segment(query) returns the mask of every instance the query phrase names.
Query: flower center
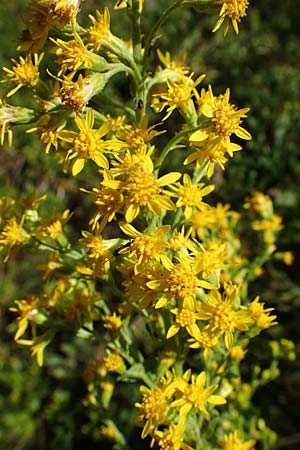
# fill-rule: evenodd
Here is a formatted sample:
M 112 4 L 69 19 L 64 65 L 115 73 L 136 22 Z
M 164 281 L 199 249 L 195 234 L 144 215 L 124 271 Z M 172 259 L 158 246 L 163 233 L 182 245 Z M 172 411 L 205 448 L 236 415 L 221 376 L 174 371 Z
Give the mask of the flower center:
M 157 183 L 157 181 L 153 174 L 141 171 L 139 172 L 131 173 L 125 185 L 125 189 L 128 193 L 131 203 L 136 204 L 141 206 L 145 206 L 150 201 L 158 195 L 159 195 L 160 189 Z

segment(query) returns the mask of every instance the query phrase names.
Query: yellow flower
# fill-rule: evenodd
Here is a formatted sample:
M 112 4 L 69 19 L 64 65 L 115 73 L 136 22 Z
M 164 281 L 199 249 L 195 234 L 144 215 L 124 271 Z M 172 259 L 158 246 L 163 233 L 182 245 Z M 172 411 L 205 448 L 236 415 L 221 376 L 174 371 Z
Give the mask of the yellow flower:
M 273 212 L 273 204 L 271 198 L 267 195 L 264 194 L 260 192 L 255 192 L 255 193 L 252 197 L 248 197 L 244 205 L 244 208 L 253 211 L 262 215 L 262 217 L 269 217 Z
M 15 89 L 10 90 L 6 96 L 9 97 L 19 90 L 23 86 L 34 88 L 37 84 L 39 80 L 39 65 L 42 59 L 43 59 L 44 53 L 41 53 L 39 56 L 36 52 L 33 56 L 29 54 L 24 57 L 19 57 L 19 61 L 12 59 L 14 65 L 11 70 L 3 66 L 3 70 L 6 72 L 5 77 L 7 79 L 0 81 L 3 82 L 10 81 L 16 85 Z
M 0 252 L 4 247 L 8 247 L 9 251 L 13 247 L 21 245 L 26 243 L 30 239 L 30 235 L 23 227 L 24 217 L 19 224 L 16 218 L 17 217 L 13 217 L 8 220 L 3 229 L 0 233 Z M 8 258 L 8 255 L 5 259 L 5 262 Z
M 158 79 L 164 81 L 163 76 L 166 80 L 170 80 L 174 82 L 179 82 L 183 78 L 189 73 L 189 68 L 186 66 L 184 66 L 185 55 L 180 55 L 176 60 L 172 60 L 169 52 L 166 52 L 164 55 L 158 48 L 157 53 L 160 61 L 164 64 L 165 68 L 159 71 L 157 75 L 158 75 Z
M 237 345 L 238 346 L 233 346 L 230 351 L 230 356 L 232 360 L 240 361 L 244 359 L 247 352 L 247 350 L 243 349 L 241 346 Z
M 87 42 L 92 45 L 93 49 L 98 52 L 101 46 L 107 39 L 109 40 L 112 35 L 110 31 L 110 16 L 109 9 L 105 7 L 102 15 L 97 9 L 96 14 L 96 18 L 91 15 L 88 16 L 92 22 L 92 26 L 90 28 L 87 33 Z
M 218 443 L 221 445 L 220 449 L 223 450 L 254 450 L 255 441 L 254 440 L 242 441 L 240 438 L 240 434 L 239 430 L 236 430 L 236 431 L 227 435 L 223 436 L 224 437 L 218 439 Z
M 219 345 L 219 339 L 221 335 L 220 333 L 215 333 L 217 332 L 213 331 L 209 325 L 204 327 L 200 325 L 198 325 L 198 327 L 200 331 L 200 335 L 199 335 L 195 338 L 188 339 L 189 345 L 189 347 L 195 349 L 200 349 L 198 348 L 204 349 L 203 354 L 205 360 L 207 360 L 209 356 L 211 349 Z
M 210 291 L 206 296 L 206 303 L 202 303 L 198 311 L 201 315 L 201 320 L 209 320 L 212 332 L 216 333 L 225 334 L 225 344 L 228 349 L 231 349 L 233 342 L 233 334 L 236 329 L 240 331 L 246 331 L 249 329 L 248 325 L 251 321 L 250 314 L 245 310 L 234 311 L 234 303 L 235 297 L 223 295 L 223 297 L 219 291 Z
M 27 9 L 27 13 L 24 18 L 24 21 L 27 27 L 22 36 L 22 40 L 18 50 L 31 52 L 36 51 L 43 47 L 46 41 L 50 28 L 56 28 L 61 29 L 67 24 L 75 24 L 76 16 L 81 4 L 81 0 L 32 0 Z
M 26 299 L 16 300 L 14 302 L 16 306 L 11 307 L 10 311 L 18 313 L 17 322 L 17 330 L 14 338 L 17 340 L 24 335 L 30 323 L 34 328 L 36 324 L 32 323 L 32 322 L 37 314 L 39 313 L 39 308 L 43 305 L 42 300 L 38 297 L 34 295 L 29 295 Z
M 214 190 L 214 185 L 206 186 L 202 183 L 198 185 L 192 183 L 192 181 L 189 175 L 185 173 L 183 176 L 183 185 L 177 182 L 171 189 L 176 194 L 171 194 L 179 198 L 177 199 L 176 206 L 177 208 L 184 207 L 184 215 L 187 220 L 190 218 L 194 210 L 205 211 L 209 209 L 209 205 L 208 205 L 202 201 L 203 197 L 209 194 Z
M 135 164 L 121 166 L 119 174 L 117 169 L 112 169 L 115 173 L 115 178 L 121 178 L 120 180 L 116 179 L 108 179 L 103 181 L 102 184 L 109 188 L 118 190 L 124 197 L 124 204 L 123 208 L 126 222 L 130 223 L 138 216 L 142 208 L 146 208 L 157 216 L 161 216 L 164 210 L 175 210 L 175 206 L 168 196 L 164 191 L 163 187 L 171 184 L 175 182 L 180 178 L 181 174 L 177 172 L 171 172 L 157 179 L 153 172 L 154 168 L 149 154 L 145 154 L 140 162 Z M 140 155 L 132 155 L 138 158 Z
M 94 113 L 92 109 L 88 107 L 85 117 L 78 115 L 75 120 L 79 132 L 64 130 L 58 133 L 58 138 L 69 144 L 69 149 L 65 158 L 71 162 L 71 171 L 74 176 L 81 172 L 84 166 L 86 159 L 91 158 L 99 167 L 108 169 L 109 165 L 108 161 L 104 153 L 108 150 L 121 150 L 124 145 L 122 142 L 115 139 L 109 140 L 100 139 L 110 131 L 112 125 L 107 121 L 102 123 L 98 129 L 93 129 L 94 121 Z
M 155 262 L 148 266 L 140 266 L 138 273 L 135 273 L 134 264 L 127 260 L 125 260 L 125 263 L 120 265 L 117 267 L 118 271 L 122 273 L 124 280 L 122 283 L 125 289 L 125 293 L 128 298 L 130 302 L 138 303 L 140 309 L 146 308 L 150 305 L 155 305 L 157 301 L 157 292 L 149 287 L 148 288 L 147 283 L 154 279 L 158 278 L 161 271 L 161 264 Z
M 194 407 L 207 416 L 209 415 L 206 407 L 207 403 L 217 405 L 223 405 L 227 403 L 225 399 L 218 395 L 212 395 L 218 387 L 218 384 L 214 384 L 206 388 L 205 389 L 206 379 L 206 375 L 203 370 L 196 378 L 192 375 L 190 382 L 182 380 L 183 382 L 177 381 L 176 385 L 179 392 L 181 392 L 181 397 L 175 400 L 171 403 L 171 407 L 179 408 L 179 417 L 178 429 L 183 432 L 187 419 L 187 415 Z
M 88 248 L 88 261 L 83 265 L 78 265 L 76 268 L 77 271 L 84 275 L 91 276 L 106 276 L 109 269 L 110 263 L 113 257 L 112 246 L 114 245 L 108 240 L 104 240 L 98 231 L 95 235 L 86 231 L 82 231 L 83 238 L 79 240 L 79 243 L 84 246 Z
M 138 153 L 142 153 L 147 151 L 148 143 L 155 137 L 161 134 L 165 133 L 165 130 L 157 131 L 154 129 L 156 125 L 148 127 L 148 119 L 147 115 L 145 115 L 139 127 L 135 125 L 129 125 L 127 124 L 117 127 L 117 137 L 125 142 L 130 149 L 131 154 Z
M 195 298 L 200 286 L 201 287 L 207 289 L 214 289 L 215 286 L 204 280 L 200 280 L 197 275 L 198 275 L 193 258 L 183 258 L 176 264 L 172 264 L 171 268 L 164 271 L 159 277 L 148 282 L 147 286 L 157 292 L 158 297 L 155 308 L 160 308 L 164 307 L 174 299 L 176 299 L 180 302 L 187 298 Z
M 241 150 L 240 146 L 230 141 L 231 134 L 233 134 L 242 139 L 248 140 L 252 139 L 250 133 L 241 126 L 242 118 L 246 117 L 249 108 L 238 109 L 235 105 L 229 103 L 230 91 L 228 88 L 224 94 L 214 97 L 212 89 L 210 85 L 208 91 L 202 88 L 200 97 L 197 99 L 199 111 L 203 116 L 210 120 L 208 126 L 200 129 L 191 134 L 189 139 L 192 144 L 202 149 L 194 152 L 186 158 L 184 164 L 189 164 L 196 160 L 197 166 L 201 166 L 207 159 L 209 162 L 207 174 L 209 178 L 213 173 L 215 163 L 219 164 L 223 170 L 226 160 L 225 153 L 232 157 L 234 152 Z
M 117 352 L 106 349 L 106 355 L 104 358 L 104 362 L 106 370 L 110 372 L 121 372 L 124 368 L 124 363 L 122 358 Z
M 124 8 L 129 8 L 129 5 L 127 0 L 118 0 L 114 7 L 115 11 L 116 10 Z M 144 0 L 139 0 L 139 13 L 141 13 L 143 8 Z
M 293 264 L 295 258 L 294 257 L 293 253 L 290 251 L 285 251 L 287 252 L 283 252 L 281 256 L 282 260 L 283 261 L 285 265 L 289 266 Z
M 56 51 L 57 58 L 57 62 L 60 66 L 60 69 L 58 73 L 58 76 L 67 71 L 74 72 L 81 68 L 91 68 L 93 64 L 93 59 L 88 49 L 82 40 L 78 33 L 74 32 L 75 39 L 68 41 L 64 41 L 60 39 L 51 39 L 56 45 L 58 47 Z
M 129 258 L 134 261 L 134 267 L 135 273 L 138 273 L 140 265 L 146 265 L 152 261 L 160 261 L 164 267 L 170 268 L 172 266 L 170 260 L 166 257 L 165 251 L 168 247 L 168 243 L 163 237 L 170 232 L 171 227 L 167 225 L 160 227 L 152 234 L 141 233 L 128 223 L 121 223 L 120 226 L 121 230 L 127 235 L 132 238 L 131 244 L 120 250 L 118 254 L 128 254 Z
M 47 346 L 51 341 L 55 333 L 51 330 L 46 331 L 46 332 L 39 336 L 34 336 L 32 340 L 18 339 L 16 342 L 21 345 L 30 346 L 31 348 L 31 352 L 32 356 L 36 356 L 37 358 L 37 362 L 40 367 L 43 366 L 44 356 L 44 351 Z
M 135 406 L 140 410 L 138 415 L 142 420 L 146 420 L 142 433 L 142 438 L 145 438 L 148 434 L 152 433 L 155 428 L 163 423 L 164 423 L 167 410 L 168 406 L 166 399 L 163 392 L 160 388 L 150 389 L 144 386 L 140 386 L 140 391 L 142 394 L 142 398 L 141 403 L 136 403 Z
M 14 106 L 7 104 L 4 100 L 3 103 L 0 99 L 0 144 L 3 145 L 4 141 L 5 133 L 7 133 L 8 139 L 8 144 L 11 148 L 12 144 L 12 139 L 13 135 L 12 134 L 11 125 L 16 124 L 29 123 L 34 120 L 35 114 L 33 110 L 26 108 Z
M 97 212 L 91 217 L 90 223 L 94 230 L 97 226 L 100 231 L 103 230 L 106 224 L 114 219 L 116 214 L 122 209 L 124 202 L 124 196 L 117 190 L 112 188 L 106 187 L 100 188 L 102 189 L 94 188 L 92 190 L 93 201 L 97 207 Z M 101 220 L 99 224 L 100 218 Z
M 259 300 L 259 296 L 257 296 L 250 304 L 248 307 L 244 307 L 250 314 L 251 319 L 253 320 L 258 327 L 262 329 L 266 329 L 276 325 L 279 323 L 277 322 L 276 321 L 276 315 L 270 315 L 270 311 L 274 311 L 274 308 L 264 308 L 265 303 L 261 303 Z
M 192 98 L 197 94 L 196 87 L 204 79 L 205 75 L 200 75 L 195 81 L 192 79 L 193 73 L 188 77 L 183 77 L 177 82 L 170 80 L 167 81 L 167 92 L 157 93 L 159 94 L 153 94 L 153 99 L 152 106 L 156 111 L 160 112 L 167 107 L 167 112 L 163 119 L 164 121 L 172 114 L 175 109 L 179 109 L 183 114 L 184 112 L 194 108 Z M 160 96 L 160 100 L 156 99 Z
M 249 4 L 249 0 L 215 0 L 215 4 L 222 5 L 219 15 L 219 18 L 212 31 L 214 32 L 218 30 L 222 25 L 224 21 L 225 23 L 224 32 L 224 36 L 226 36 L 231 22 L 234 30 L 237 34 L 239 33 L 238 24 L 241 20 L 241 18 L 247 16 L 247 9 Z
M 65 210 L 60 218 L 56 212 L 53 217 L 49 220 L 43 219 L 41 221 L 41 226 L 33 233 L 37 236 L 47 236 L 54 240 L 62 238 L 64 231 L 64 225 L 69 221 L 73 214 L 69 210 Z
M 194 299 L 188 297 L 183 300 L 183 305 L 179 308 L 175 308 L 171 309 L 171 313 L 175 315 L 175 321 L 168 330 L 166 338 L 168 339 L 172 337 L 177 334 L 180 328 L 185 328 L 189 335 L 196 339 L 200 339 L 200 334 L 201 336 L 200 330 L 196 323 L 196 320 L 201 318 L 201 316 L 197 314 L 197 307 Z
M 193 450 L 191 447 L 182 441 L 182 433 L 178 432 L 178 427 L 172 423 L 168 427 L 161 430 L 156 430 L 154 434 L 154 438 L 158 445 L 160 450 Z
M 104 327 L 108 330 L 112 332 L 118 332 L 122 325 L 122 320 L 120 316 L 116 315 L 115 311 L 112 316 L 106 316 L 105 319 Z
M 202 278 L 207 279 L 214 275 L 217 280 L 219 280 L 219 275 L 220 269 L 226 268 L 229 264 L 226 264 L 227 254 L 227 245 L 226 243 L 219 245 L 218 243 L 214 243 L 211 247 L 206 250 L 205 249 L 201 252 L 195 250 L 195 261 L 198 272 L 202 272 Z
M 219 236 L 221 234 L 223 235 L 226 231 L 230 229 L 230 225 L 239 218 L 239 214 L 237 212 L 230 210 L 230 205 L 218 203 L 215 207 L 210 206 L 208 210 L 202 211 L 194 211 L 190 219 L 192 223 L 192 236 L 197 234 L 201 240 L 202 240 L 209 235 L 208 232 L 212 231 Z
M 58 145 L 58 131 L 64 128 L 67 119 L 63 113 L 62 115 L 55 113 L 48 113 L 40 116 L 36 124 L 36 126 L 26 131 L 28 133 L 36 132 L 41 142 L 41 143 L 45 145 L 45 152 L 47 155 L 52 145 L 57 151 Z

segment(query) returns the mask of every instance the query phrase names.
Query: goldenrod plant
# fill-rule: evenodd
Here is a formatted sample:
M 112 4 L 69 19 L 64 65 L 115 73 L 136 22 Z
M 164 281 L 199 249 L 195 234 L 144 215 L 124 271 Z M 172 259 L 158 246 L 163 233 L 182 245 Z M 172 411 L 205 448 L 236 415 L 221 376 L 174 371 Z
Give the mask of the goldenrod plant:
M 168 2 L 147 35 L 142 26 L 150 1 L 132 0 L 115 2 L 113 16 L 127 15 L 131 24 L 131 37 L 129 41 L 111 32 L 111 11 L 104 3 L 90 16 L 88 25 L 80 23 L 86 4 L 78 0 L 32 0 L 24 13 L 25 28 L 18 46 L 19 55 L 3 68 L 4 93 L 0 106 L 1 145 L 6 141 L 13 147 L 13 129 L 19 124 L 27 125 L 27 132 L 36 134 L 48 157 L 55 157 L 66 176 L 78 178 L 78 195 L 90 200 L 78 240 L 68 231 L 76 212 L 71 208 L 60 211 L 52 209 L 46 193 L 22 198 L 1 197 L 0 248 L 4 262 L 9 265 L 21 248 L 30 249 L 26 257 L 39 254 L 40 263 L 31 271 L 41 273 L 41 291 L 16 299 L 10 310 L 15 316 L 15 343 L 28 347 L 41 367 L 57 338 L 71 339 L 76 336 L 96 344 L 93 367 L 87 379 L 84 407 L 99 411 L 98 440 L 116 449 L 129 450 L 128 438 L 133 429 L 139 429 L 144 447 L 165 450 L 232 450 L 271 449 L 277 438 L 251 401 L 257 389 L 278 376 L 278 359 L 295 357 L 294 344 L 289 340 L 272 341 L 273 362 L 264 370 L 255 364 L 244 380 L 241 362 L 247 360 L 247 347 L 257 335 L 277 324 L 275 309 L 257 295 L 253 298 L 248 295 L 248 285 L 263 273 L 265 263 L 273 257 L 290 264 L 292 253 L 276 252 L 276 239 L 283 226 L 281 217 L 274 212 L 271 198 L 260 191 L 247 198 L 240 212 L 231 210 L 230 204 L 215 203 L 211 194 L 217 189 L 216 176 L 221 173 L 234 155 L 251 136 L 244 123 L 251 108 L 233 105 L 229 87 L 222 94 L 201 74 L 195 74 L 186 63 L 183 55 L 171 55 L 168 49 L 154 46 L 161 28 L 178 8 L 193 8 L 196 14 L 215 14 L 214 33 L 223 28 L 224 38 L 231 30 L 237 34 L 249 5 L 248 0 L 181 0 Z M 14 101 L 15 94 L 30 91 L 33 107 Z M 120 80 L 126 85 L 126 101 L 115 97 Z M 249 247 L 247 238 L 250 234 L 257 245 Z M 124 413 L 131 423 L 124 424 Z

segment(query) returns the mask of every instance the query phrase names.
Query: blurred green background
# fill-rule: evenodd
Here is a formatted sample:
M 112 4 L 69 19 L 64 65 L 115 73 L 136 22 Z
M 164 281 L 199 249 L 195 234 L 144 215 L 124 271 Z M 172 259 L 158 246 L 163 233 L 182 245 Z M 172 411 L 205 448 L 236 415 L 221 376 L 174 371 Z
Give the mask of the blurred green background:
M 254 139 L 228 163 L 225 173 L 218 173 L 216 200 L 230 203 L 234 210 L 240 210 L 245 197 L 258 190 L 272 196 L 277 214 L 283 215 L 285 227 L 280 236 L 278 246 L 279 251 L 292 250 L 295 261 L 289 268 L 279 262 L 267 264 L 264 275 L 251 286 L 250 293 L 252 298 L 259 292 L 262 299 L 276 308 L 280 325 L 255 340 L 255 349 L 250 349 L 251 357 L 264 365 L 267 339 L 284 338 L 293 340 L 299 348 L 300 340 L 299 324 L 300 320 L 300 151 L 300 8 L 292 1 L 278 2 L 267 0 L 259 0 L 250 5 L 248 15 L 241 24 L 238 39 L 232 32 L 224 39 L 221 31 L 214 34 L 210 33 L 217 17 L 205 17 L 198 14 L 191 8 L 175 12 L 160 32 L 158 44 L 162 51 L 169 50 L 174 57 L 182 52 L 186 53 L 186 61 L 195 73 L 207 73 L 205 83 L 212 84 L 215 94 L 222 93 L 229 86 L 231 90 L 231 100 L 240 107 L 251 106 L 247 126 Z M 0 450 L 56 450 L 99 449 L 99 411 L 95 408 L 87 409 L 81 404 L 86 393 L 82 377 L 87 360 L 93 356 L 87 343 L 76 340 L 69 344 L 59 344 L 48 354 L 43 368 L 38 368 L 26 349 L 16 348 L 10 323 L 13 317 L 7 310 L 12 301 L 38 289 L 40 279 L 28 278 L 26 274 L 29 268 L 23 254 L 8 264 L 0 266 L 0 291 L 1 305 L 0 328 L 1 337 L 0 356 Z M 63 174 L 54 159 L 44 153 L 32 134 L 25 134 L 21 126 L 14 134 L 14 148 L 1 147 L 0 182 L 0 194 L 18 196 L 22 193 L 37 191 L 39 195 L 48 192 L 52 203 L 60 210 L 66 207 L 76 209 L 79 221 L 83 207 L 79 207 L 78 188 L 80 183 Z M 268 425 L 279 434 L 277 449 L 299 450 L 300 446 L 300 367 L 299 360 L 292 362 L 283 362 L 279 378 L 256 394 L 255 401 Z M 0 66 L 10 66 L 9 59 L 17 56 L 16 47 L 23 27 L 21 17 L 26 3 L 22 0 L 0 2 Z M 142 24 L 146 34 L 167 1 L 145 0 L 145 17 Z M 128 37 L 125 12 L 112 13 L 112 28 L 115 34 Z M 84 16 L 102 6 L 98 1 L 85 0 Z M 140 442 L 134 441 L 131 449 L 142 448 Z M 104 2 L 111 5 L 115 2 Z

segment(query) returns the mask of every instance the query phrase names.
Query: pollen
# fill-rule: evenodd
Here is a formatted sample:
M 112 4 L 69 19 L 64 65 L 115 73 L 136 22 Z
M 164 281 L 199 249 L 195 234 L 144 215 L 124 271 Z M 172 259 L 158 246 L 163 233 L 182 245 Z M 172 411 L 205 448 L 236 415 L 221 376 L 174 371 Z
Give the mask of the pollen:
M 225 104 L 215 110 L 212 120 L 215 130 L 218 135 L 222 137 L 227 138 L 233 133 L 237 130 L 241 122 L 240 115 L 237 109 L 233 104 Z
M 195 324 L 195 316 L 194 312 L 188 309 L 184 309 L 184 308 L 180 310 L 176 316 L 176 324 L 181 327 L 186 327 Z
M 198 280 L 195 274 L 190 265 L 182 263 L 175 266 L 170 273 L 167 282 L 169 286 L 169 290 L 177 297 L 182 298 L 193 296 L 195 293 L 197 288 Z
M 92 158 L 98 152 L 103 152 L 104 149 L 97 135 L 97 130 L 92 130 L 92 129 L 87 132 L 82 131 L 77 136 L 74 141 L 74 149 L 81 158 Z
M 0 249 L 2 245 L 3 246 L 7 246 L 11 247 L 25 242 L 29 239 L 29 235 L 26 232 L 22 227 L 22 225 L 18 223 L 15 217 L 12 217 L 8 222 L 1 233 L 0 234 Z
M 229 331 L 231 331 L 232 327 L 232 324 L 235 323 L 235 315 L 233 310 L 232 309 L 230 304 L 225 302 L 223 302 L 218 304 L 214 310 L 214 314 L 213 318 L 214 324 L 214 328 L 216 328 L 224 332 Z
M 114 351 L 106 350 L 106 356 L 104 359 L 104 363 L 106 368 L 108 372 L 116 372 L 120 370 L 122 368 L 123 364 L 123 360 L 121 356 L 116 352 Z
M 158 186 L 157 181 L 153 174 L 142 171 L 137 172 L 132 172 L 129 177 L 125 185 L 125 189 L 128 193 L 131 203 L 136 204 L 140 206 L 145 206 L 152 200 L 159 195 L 160 191 L 160 187 Z
M 154 422 L 159 423 L 163 421 L 167 407 L 166 401 L 162 391 L 159 389 L 155 389 L 153 390 L 149 390 L 143 395 L 142 400 L 140 407 L 141 411 L 140 410 L 140 415 L 144 418 L 148 420 L 150 419 L 156 421 Z

